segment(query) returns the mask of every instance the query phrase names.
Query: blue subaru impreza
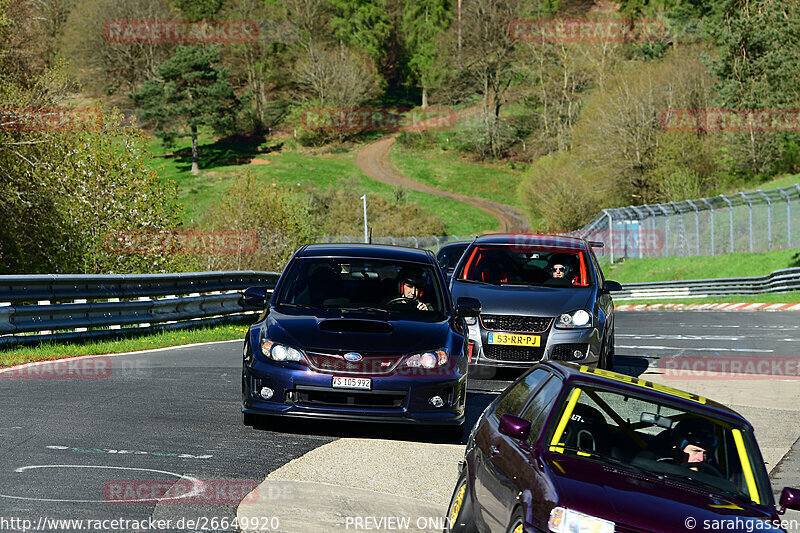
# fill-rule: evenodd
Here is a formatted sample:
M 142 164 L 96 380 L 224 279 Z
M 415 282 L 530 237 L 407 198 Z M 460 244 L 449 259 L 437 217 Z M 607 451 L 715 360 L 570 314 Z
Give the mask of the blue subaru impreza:
M 347 244 L 307 245 L 296 252 L 278 281 L 269 303 L 264 286 L 245 290 L 245 302 L 267 308 L 257 323 L 251 326 L 245 340 L 242 372 L 243 420 L 246 425 L 256 425 L 266 415 L 376 422 L 394 422 L 439 425 L 460 437 L 464 423 L 468 339 L 465 318 L 479 315 L 481 305 L 473 298 L 463 298 L 454 306 L 435 256 L 429 251 L 389 246 Z

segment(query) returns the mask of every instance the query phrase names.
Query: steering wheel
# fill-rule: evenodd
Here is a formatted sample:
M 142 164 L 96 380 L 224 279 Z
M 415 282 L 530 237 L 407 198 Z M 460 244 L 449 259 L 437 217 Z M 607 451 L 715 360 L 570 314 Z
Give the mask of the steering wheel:
M 722 478 L 724 477 L 722 473 L 714 466 L 708 463 L 704 462 L 688 462 L 681 465 L 688 469 L 696 468 L 698 472 L 704 474 Z
M 416 307 L 417 301 L 415 300 L 410 298 L 402 297 L 398 297 L 389 301 L 386 305 L 390 305 L 394 304 L 399 303 L 410 305 L 415 305 Z

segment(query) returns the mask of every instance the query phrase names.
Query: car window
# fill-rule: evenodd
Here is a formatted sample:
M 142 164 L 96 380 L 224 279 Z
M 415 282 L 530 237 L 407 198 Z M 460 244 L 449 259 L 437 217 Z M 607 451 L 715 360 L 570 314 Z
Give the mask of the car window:
M 497 245 L 478 245 L 469 250 L 466 257 L 454 278 L 461 281 L 499 285 L 545 286 L 566 288 L 587 287 L 593 283 L 589 275 L 588 258 L 584 251 L 570 248 L 554 248 L 530 245 L 509 246 Z
M 469 246 L 469 242 L 462 245 L 456 245 L 443 248 L 437 256 L 437 259 L 443 269 L 452 269 L 456 266 L 464 251 Z
M 504 414 L 517 415 L 532 393 L 544 380 L 551 373 L 547 370 L 539 368 L 520 378 L 520 380 L 508 388 L 500 399 L 495 410 L 494 414 L 498 419 Z
M 283 279 L 275 305 L 288 309 L 294 308 L 317 309 L 362 309 L 366 308 L 428 316 L 432 318 L 440 317 L 446 306 L 441 285 L 433 267 L 425 264 L 367 258 L 347 258 L 311 257 L 293 261 Z
M 590 249 L 590 254 L 592 261 L 592 263 L 598 279 L 599 285 L 601 288 L 604 284 L 605 278 L 601 268 L 600 269 L 599 263 L 593 250 Z
M 562 387 L 563 383 L 559 378 L 552 376 L 536 393 L 527 404 L 520 415 L 520 417 L 531 422 L 531 429 L 527 441 L 528 446 L 532 446 L 537 439 L 547 418 L 548 414 L 552 408 Z
M 770 505 L 772 497 L 764 480 L 765 471 L 751 429 L 709 416 L 707 412 L 691 410 L 682 405 L 624 391 L 607 390 L 587 384 L 577 386 L 561 398 L 557 416 L 551 417 L 547 433 L 547 448 L 552 452 L 575 455 L 624 466 L 691 487 L 699 487 L 708 491 L 747 501 L 751 500 Z

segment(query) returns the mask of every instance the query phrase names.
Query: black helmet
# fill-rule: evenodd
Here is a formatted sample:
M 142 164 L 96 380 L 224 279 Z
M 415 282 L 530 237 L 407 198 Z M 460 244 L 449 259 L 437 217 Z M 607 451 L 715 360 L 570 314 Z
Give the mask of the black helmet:
M 411 267 L 404 267 L 400 272 L 397 278 L 398 282 L 408 284 L 420 289 L 424 288 L 427 283 L 424 274 L 420 269 Z
M 703 418 L 693 418 L 695 417 L 682 420 L 674 427 L 672 434 L 672 441 L 676 454 L 682 454 L 686 446 L 690 445 L 694 445 L 704 449 L 710 457 L 718 444 L 712 425 L 709 421 Z

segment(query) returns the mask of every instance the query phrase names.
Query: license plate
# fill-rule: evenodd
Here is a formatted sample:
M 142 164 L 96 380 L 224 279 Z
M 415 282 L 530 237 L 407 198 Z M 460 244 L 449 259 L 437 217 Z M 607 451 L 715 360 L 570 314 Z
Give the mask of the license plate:
M 371 390 L 371 378 L 364 378 L 342 377 L 334 376 L 332 379 L 332 387 L 335 388 L 361 389 L 366 390 Z
M 529 335 L 506 333 L 500 333 L 490 332 L 488 335 L 488 344 L 504 345 L 530 347 L 539 347 L 540 345 L 541 337 L 537 335 Z

